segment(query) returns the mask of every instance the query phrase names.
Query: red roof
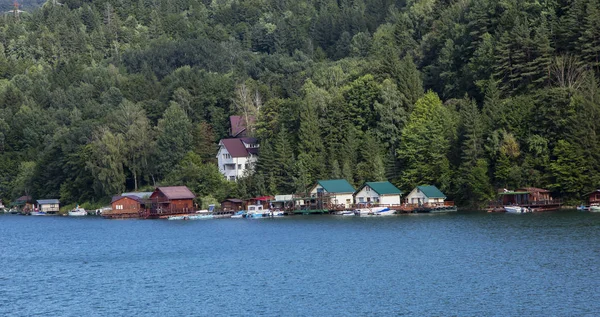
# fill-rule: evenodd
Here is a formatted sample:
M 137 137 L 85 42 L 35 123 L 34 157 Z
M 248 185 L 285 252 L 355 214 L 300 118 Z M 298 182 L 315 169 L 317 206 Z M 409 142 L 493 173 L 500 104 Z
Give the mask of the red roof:
M 153 194 L 152 194 L 150 198 L 154 198 L 156 193 L 159 191 L 163 193 L 163 194 L 166 198 L 171 200 L 178 199 L 194 199 L 195 195 L 185 186 L 172 186 L 168 187 L 157 187 Z
M 222 139 L 221 142 L 232 157 L 245 157 L 249 156 L 248 150 L 246 148 L 241 139 Z
M 246 124 L 244 118 L 241 116 L 230 116 L 231 134 L 231 136 L 236 137 L 246 131 Z M 248 116 L 248 120 L 250 123 L 254 123 L 256 119 L 252 116 Z

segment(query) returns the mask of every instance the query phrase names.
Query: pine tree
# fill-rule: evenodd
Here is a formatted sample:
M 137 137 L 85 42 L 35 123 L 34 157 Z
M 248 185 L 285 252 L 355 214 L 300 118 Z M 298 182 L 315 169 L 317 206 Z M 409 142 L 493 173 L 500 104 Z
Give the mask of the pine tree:
M 158 175 L 166 175 L 186 154 L 191 148 L 193 140 L 192 137 L 192 124 L 179 104 L 172 102 L 165 112 L 162 119 L 159 120 L 157 127 L 157 156 L 156 154 Z

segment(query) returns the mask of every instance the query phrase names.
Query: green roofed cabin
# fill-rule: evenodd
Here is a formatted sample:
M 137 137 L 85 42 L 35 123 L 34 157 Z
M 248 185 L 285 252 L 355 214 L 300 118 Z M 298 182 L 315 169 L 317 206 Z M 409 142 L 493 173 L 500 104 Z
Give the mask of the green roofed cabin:
M 445 194 L 440 191 L 436 186 L 430 185 L 421 185 L 423 186 L 418 186 L 409 193 L 406 198 L 408 204 L 412 204 L 421 205 L 425 204 L 434 205 L 443 205 L 446 198 Z
M 356 204 L 364 204 L 369 203 L 387 205 L 400 205 L 401 201 L 402 191 L 388 181 L 382 181 L 378 182 L 366 182 L 355 192 L 354 196 Z
M 324 198 L 326 200 L 324 203 L 341 207 L 343 204 L 345 208 L 349 208 L 352 204 L 355 189 L 346 179 L 337 179 L 333 180 L 320 180 L 314 185 L 310 191 L 311 198 Z

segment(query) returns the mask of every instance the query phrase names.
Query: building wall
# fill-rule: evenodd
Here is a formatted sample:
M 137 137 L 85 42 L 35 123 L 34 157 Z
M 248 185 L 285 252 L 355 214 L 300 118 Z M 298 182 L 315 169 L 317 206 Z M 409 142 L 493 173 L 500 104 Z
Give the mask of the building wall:
M 395 195 L 386 195 L 380 196 L 380 204 L 391 205 L 397 205 L 401 204 L 401 195 L 397 194 Z
M 133 199 L 126 197 L 124 197 L 112 203 L 112 212 L 115 213 L 136 213 L 140 211 L 141 207 L 140 203 L 137 201 Z
M 366 185 L 355 195 L 355 203 L 358 204 L 371 202 L 369 203 L 381 203 L 379 194 L 373 190 L 370 186 Z
M 228 180 L 236 180 L 244 175 L 246 169 L 253 169 L 254 165 L 257 161 L 257 157 L 253 155 L 249 157 L 231 157 L 229 153 L 225 147 L 222 145 L 217 154 L 218 166 L 219 170 L 224 176 Z
M 169 206 L 166 208 L 171 211 L 176 211 L 191 212 L 194 210 L 193 207 L 193 200 L 191 199 L 181 199 L 179 200 L 171 200 Z
M 443 203 L 445 199 L 441 198 L 433 198 L 431 199 L 426 196 L 416 188 L 407 196 L 407 202 L 410 204 L 419 204 L 419 203 L 423 204 L 427 203 L 432 204 L 436 204 Z
M 330 204 L 334 204 L 336 205 L 341 204 L 339 205 L 344 204 L 346 208 L 349 208 L 353 203 L 353 195 L 352 193 L 349 193 L 345 194 L 332 194 L 332 196 L 330 199 Z
M 59 210 L 59 204 L 41 204 L 40 206 L 40 210 L 44 212 L 58 212 Z

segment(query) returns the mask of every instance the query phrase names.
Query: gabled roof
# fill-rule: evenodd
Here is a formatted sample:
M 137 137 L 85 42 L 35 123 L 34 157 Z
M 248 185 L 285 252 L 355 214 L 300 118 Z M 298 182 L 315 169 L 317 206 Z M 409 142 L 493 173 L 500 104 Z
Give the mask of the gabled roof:
M 401 195 L 402 191 L 388 181 L 383 181 L 379 182 L 367 182 L 360 187 L 356 192 L 357 194 L 363 188 L 368 185 L 370 188 L 374 190 L 377 194 L 382 195 Z
M 31 196 L 22 196 L 18 198 L 14 201 L 17 202 L 28 202 L 32 200 Z
M 185 186 L 172 186 L 168 187 L 157 187 L 155 191 L 152 195 L 153 196 L 158 191 L 162 192 L 164 196 L 168 199 L 194 199 L 196 196 Z
M 249 156 L 248 150 L 247 149 L 243 143 L 241 139 L 222 139 L 220 142 L 225 148 L 232 157 L 245 157 Z
M 37 200 L 37 203 L 41 205 L 44 204 L 60 204 L 59 200 L 57 199 L 39 199 L 41 200 Z
M 121 196 L 135 196 L 141 198 L 146 198 L 150 197 L 150 195 L 154 192 L 128 192 L 126 193 L 122 193 Z
M 241 116 L 230 116 L 231 134 L 232 137 L 237 137 L 244 133 L 246 130 L 246 123 L 243 117 Z M 248 116 L 248 120 L 250 123 L 254 123 L 256 119 L 252 116 Z
M 587 193 L 582 196 L 585 196 L 583 197 L 588 196 L 595 193 L 600 192 L 600 189 L 596 189 L 598 190 L 595 190 L 591 192 Z
M 234 203 L 243 203 L 243 200 L 234 198 L 229 198 L 227 199 L 226 199 L 222 202 L 226 202 L 228 201 Z
M 526 187 L 524 188 L 520 188 L 516 190 L 519 191 L 525 191 L 531 193 L 542 193 L 540 192 L 546 193 L 550 191 L 548 190 L 539 188 L 531 187 Z
M 344 179 L 336 179 L 334 180 L 320 180 L 316 183 L 322 186 L 326 192 L 330 193 L 354 193 L 355 191 L 354 187 L 346 180 Z
M 139 197 L 134 195 L 123 195 L 119 196 L 113 196 L 111 202 L 111 204 L 117 201 L 122 199 L 127 198 L 134 200 L 140 203 L 144 203 L 143 202 L 142 198 Z
M 246 144 L 256 144 L 258 143 L 258 139 L 251 137 L 243 137 L 239 139 Z
M 436 186 L 430 185 L 423 185 L 421 186 L 417 186 L 417 187 L 426 197 L 431 198 L 446 198 L 446 197 Z

